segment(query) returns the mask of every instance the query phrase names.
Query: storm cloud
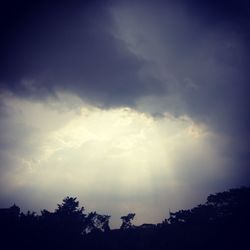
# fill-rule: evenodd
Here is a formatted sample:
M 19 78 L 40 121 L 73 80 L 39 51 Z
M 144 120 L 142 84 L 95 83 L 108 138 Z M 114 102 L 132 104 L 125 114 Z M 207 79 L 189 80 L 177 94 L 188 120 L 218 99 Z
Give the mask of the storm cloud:
M 247 1 L 195 1 L 170 1 L 52 1 L 23 1 L 3 1 L 0 18 L 1 38 L 0 45 L 1 135 L 1 183 L 3 200 L 8 201 L 9 185 L 18 172 L 16 166 L 24 159 L 25 170 L 21 170 L 24 180 L 27 176 L 27 165 L 31 164 L 33 169 L 41 155 L 41 146 L 50 135 L 61 129 L 66 129 L 68 120 L 80 122 L 76 126 L 80 135 L 86 136 L 79 124 L 86 124 L 80 118 L 85 108 L 91 123 L 94 116 L 102 117 L 95 123 L 107 121 L 107 127 L 111 126 L 110 119 L 119 119 L 126 110 L 126 116 L 141 122 L 135 131 L 129 126 L 131 140 L 134 141 L 134 133 L 143 130 L 142 122 L 152 121 L 155 133 L 167 138 L 165 132 L 171 124 L 176 127 L 173 134 L 182 126 L 183 118 L 187 123 L 187 127 L 193 126 L 202 130 L 207 135 L 201 140 L 203 152 L 198 149 L 197 145 L 192 147 L 193 155 L 178 147 L 180 157 L 172 156 L 176 160 L 173 164 L 174 174 L 166 177 L 165 182 L 170 179 L 188 184 L 191 190 L 193 183 L 207 192 L 211 192 L 220 187 L 249 184 L 250 138 L 249 91 L 249 48 L 250 6 Z M 158 138 L 154 145 L 165 149 L 161 156 L 152 156 L 148 161 L 153 167 L 153 159 L 161 159 L 160 168 L 153 174 L 155 182 L 165 179 L 160 177 L 169 147 L 163 146 Z M 79 144 L 75 154 L 71 149 L 67 152 L 70 156 L 66 162 L 75 159 L 77 166 L 73 172 L 79 170 L 81 146 Z M 108 199 L 110 203 L 115 204 L 113 197 L 120 197 L 121 203 L 126 201 L 124 193 L 115 194 L 111 192 Z M 57 156 L 55 151 L 47 166 L 52 165 Z M 204 183 L 206 172 L 213 169 L 208 181 Z M 104 149 L 98 142 L 89 147 Z M 97 158 L 93 165 L 98 169 L 100 163 Z M 124 130 L 118 135 L 125 139 Z M 58 147 L 52 139 L 53 150 Z M 39 111 L 44 119 L 35 116 Z M 90 158 L 91 152 L 87 152 L 86 159 Z M 104 153 L 99 152 L 99 158 L 104 157 Z M 117 183 L 123 182 L 116 175 Z M 142 207 L 146 199 L 136 207 Z M 166 192 L 166 188 L 160 189 L 162 193 Z M 145 137 L 150 140 L 150 132 Z M 36 189 L 42 190 L 42 184 Z M 76 143 L 76 138 L 69 138 Z M 129 164 L 123 167 L 130 169 Z M 197 170 L 196 178 L 192 177 Z M 184 197 L 179 189 L 178 194 Z M 176 119 L 176 124 L 171 123 Z
M 198 1 L 104 1 L 100 3 L 93 1 L 76 1 L 72 3 L 65 1 L 58 3 L 21 1 L 17 3 L 11 2 L 2 10 L 1 73 L 1 85 L 19 95 L 26 95 L 39 98 L 44 95 L 54 95 L 59 90 L 70 91 L 101 106 L 132 106 L 147 100 L 161 99 L 159 106 L 178 115 L 187 112 L 200 119 L 212 119 L 215 127 L 237 133 L 247 127 L 248 62 L 249 26 L 249 5 L 244 1 L 203 1 L 202 4 Z M 151 107 L 150 112 L 161 113 L 161 109 Z

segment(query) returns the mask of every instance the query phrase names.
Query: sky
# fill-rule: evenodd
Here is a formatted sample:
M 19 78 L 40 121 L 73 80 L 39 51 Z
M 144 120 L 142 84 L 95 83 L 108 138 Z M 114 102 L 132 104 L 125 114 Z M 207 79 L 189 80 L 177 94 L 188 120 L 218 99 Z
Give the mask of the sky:
M 53 211 L 65 196 L 77 197 L 87 212 L 94 211 L 111 215 L 111 227 L 120 227 L 120 217 L 130 212 L 136 212 L 135 224 L 158 223 L 168 216 L 168 212 L 191 207 L 205 201 L 208 194 L 250 184 L 250 149 L 249 82 L 250 6 L 247 0 L 215 1 L 182 0 L 86 1 L 9 1 L 1 1 L 0 19 L 0 207 L 8 207 L 15 202 L 23 211 L 32 210 L 39 212 L 43 208 Z

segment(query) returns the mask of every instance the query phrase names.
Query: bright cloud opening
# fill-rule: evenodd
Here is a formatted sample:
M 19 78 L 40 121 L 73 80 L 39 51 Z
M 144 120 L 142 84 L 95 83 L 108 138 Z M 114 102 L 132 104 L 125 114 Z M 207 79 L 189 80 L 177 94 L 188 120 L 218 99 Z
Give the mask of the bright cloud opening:
M 188 195 L 193 186 L 208 179 L 225 177 L 224 168 L 226 159 L 218 153 L 212 142 L 216 140 L 216 136 L 210 132 L 205 125 L 197 124 L 188 116 L 175 117 L 167 113 L 159 117 L 154 117 L 131 108 L 124 107 L 109 109 L 103 109 L 91 106 L 75 96 L 67 94 L 59 93 L 57 99 L 52 99 L 42 102 L 21 99 L 11 95 L 5 95 L 3 99 L 5 115 L 1 122 L 1 126 L 8 132 L 2 135 L 1 141 L 5 146 L 1 148 L 1 155 L 6 166 L 1 170 L 2 196 L 13 195 L 13 200 L 20 192 L 27 193 L 27 200 L 36 200 L 39 208 L 44 204 L 48 204 L 48 208 L 54 206 L 56 201 L 67 195 L 73 195 L 79 197 L 91 209 L 98 208 L 115 216 L 130 211 L 138 212 L 137 223 L 147 220 L 153 222 L 164 218 L 169 208 L 177 208 L 183 206 L 185 199 L 177 199 L 170 204 L 168 199 L 178 194 L 182 189 L 182 195 Z M 203 196 L 202 190 L 196 192 L 192 191 L 192 195 Z M 112 224 L 117 227 L 118 222 Z

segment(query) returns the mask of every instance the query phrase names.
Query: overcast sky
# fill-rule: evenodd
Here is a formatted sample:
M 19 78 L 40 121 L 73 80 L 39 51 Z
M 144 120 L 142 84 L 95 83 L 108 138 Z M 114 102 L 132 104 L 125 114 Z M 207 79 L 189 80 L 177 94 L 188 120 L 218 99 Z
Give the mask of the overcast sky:
M 159 1 L 37 1 L 2 1 L 0 11 L 0 105 L 0 206 L 4 207 L 16 202 L 24 211 L 28 209 L 38 211 L 44 208 L 51 210 L 67 195 L 77 196 L 87 212 L 94 210 L 112 215 L 112 227 L 120 226 L 119 217 L 129 212 L 136 212 L 136 224 L 147 222 L 156 223 L 168 217 L 168 211 L 191 207 L 204 201 L 208 194 L 230 188 L 249 184 L 250 138 L 249 91 L 249 49 L 250 5 L 246 0 L 225 1 L 172 0 Z

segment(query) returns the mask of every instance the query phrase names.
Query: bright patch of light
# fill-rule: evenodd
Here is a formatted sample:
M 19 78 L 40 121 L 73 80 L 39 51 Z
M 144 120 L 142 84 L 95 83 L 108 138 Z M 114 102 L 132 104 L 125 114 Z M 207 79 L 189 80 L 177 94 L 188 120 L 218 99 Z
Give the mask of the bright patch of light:
M 215 174 L 215 165 L 221 160 L 209 142 L 212 135 L 206 130 L 204 125 L 196 124 L 189 116 L 175 117 L 167 113 L 157 118 L 130 108 L 124 107 L 109 109 L 102 109 L 88 105 L 75 96 L 59 94 L 57 100 L 50 99 L 45 102 L 36 102 L 19 99 L 13 96 L 4 97 L 4 105 L 7 114 L 2 124 L 8 128 L 1 139 L 10 146 L 1 153 L 7 165 L 4 174 L 4 188 L 12 192 L 31 189 L 36 193 L 64 195 L 72 194 L 82 197 L 86 200 L 98 197 L 93 203 L 97 204 L 105 197 L 110 201 L 105 205 L 98 205 L 106 210 L 110 206 L 122 206 L 126 210 L 128 206 L 135 211 L 151 201 L 151 205 L 147 205 L 149 211 L 160 202 L 165 201 L 169 190 L 177 190 L 193 181 L 201 180 Z M 196 168 L 199 163 L 203 163 L 201 168 Z M 218 176 L 221 170 L 216 170 Z M 203 164 L 209 160 L 209 164 Z M 142 214 L 147 212 L 141 210 Z

